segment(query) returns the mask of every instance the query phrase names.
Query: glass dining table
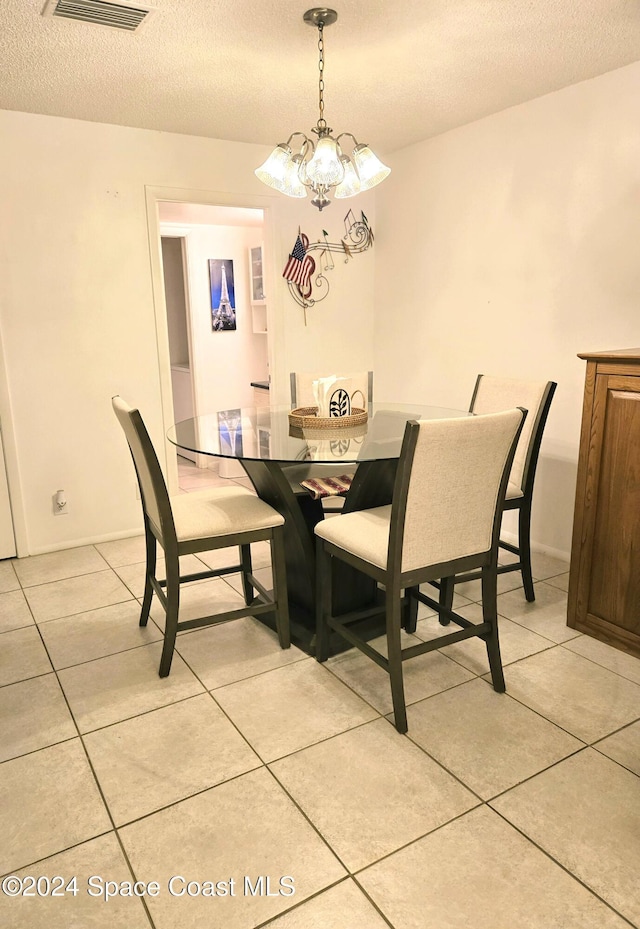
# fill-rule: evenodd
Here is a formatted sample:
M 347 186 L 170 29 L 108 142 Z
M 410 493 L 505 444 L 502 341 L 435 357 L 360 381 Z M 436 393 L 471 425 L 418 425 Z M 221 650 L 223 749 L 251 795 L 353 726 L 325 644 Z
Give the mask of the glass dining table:
M 315 550 L 314 527 L 326 515 L 321 500 L 314 499 L 299 483 L 307 477 L 342 473 L 354 475 L 342 509 L 344 513 L 391 503 L 396 469 L 407 421 L 462 417 L 470 414 L 463 411 L 416 404 L 372 403 L 365 424 L 345 427 L 341 423 L 330 429 L 313 426 L 302 429 L 292 426 L 289 419 L 290 407 L 277 405 L 230 409 L 204 414 L 174 424 L 167 433 L 168 440 L 177 447 L 200 455 L 239 461 L 258 495 L 285 517 L 285 544 L 292 641 L 310 655 L 314 653 L 315 629 Z M 383 596 L 373 581 L 341 562 L 335 565 L 333 613 L 344 614 L 363 607 L 372 609 L 370 637 L 380 633 L 384 627 L 375 615 Z M 273 627 L 274 617 L 263 613 L 264 622 Z M 337 648 L 345 648 L 344 639 L 335 642 Z

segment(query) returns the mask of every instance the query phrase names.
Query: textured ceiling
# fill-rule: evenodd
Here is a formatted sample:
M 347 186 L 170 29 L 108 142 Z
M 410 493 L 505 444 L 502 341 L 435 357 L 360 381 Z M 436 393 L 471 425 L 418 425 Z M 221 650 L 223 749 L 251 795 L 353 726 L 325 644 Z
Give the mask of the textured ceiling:
M 0 0 L 0 108 L 32 112 L 232 140 L 273 144 L 286 138 L 294 129 L 310 130 L 317 118 L 317 33 L 303 22 L 302 14 L 312 3 L 302 0 L 154 0 L 155 12 L 137 34 L 41 15 L 45 0 Z M 383 154 L 525 101 L 640 59 L 640 0 L 335 0 L 339 22 L 326 29 L 325 116 L 336 132 L 348 130 Z

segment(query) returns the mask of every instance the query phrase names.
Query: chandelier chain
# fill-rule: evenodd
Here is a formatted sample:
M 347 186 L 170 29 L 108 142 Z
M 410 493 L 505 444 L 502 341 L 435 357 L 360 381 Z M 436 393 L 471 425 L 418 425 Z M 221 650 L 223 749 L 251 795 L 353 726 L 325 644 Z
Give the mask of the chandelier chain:
M 319 36 L 318 40 L 319 60 L 319 110 L 318 129 L 325 129 L 327 124 L 324 118 L 324 51 L 323 28 L 324 25 L 321 21 L 318 25 Z

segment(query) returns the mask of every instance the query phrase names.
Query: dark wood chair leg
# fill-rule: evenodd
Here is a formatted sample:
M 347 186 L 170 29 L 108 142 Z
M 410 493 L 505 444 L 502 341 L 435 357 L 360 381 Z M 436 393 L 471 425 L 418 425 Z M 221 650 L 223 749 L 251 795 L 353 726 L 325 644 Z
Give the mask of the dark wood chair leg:
M 318 662 L 325 662 L 329 656 L 329 648 L 330 628 L 328 624 L 328 618 L 331 614 L 332 594 L 332 569 L 331 558 L 325 550 L 322 539 L 317 538 L 316 547 L 316 636 L 315 657 Z
M 497 573 L 494 565 L 482 569 L 482 595 L 483 621 L 491 624 L 491 631 L 482 637 L 485 641 L 494 690 L 500 693 L 505 692 L 506 688 L 502 665 L 498 633 L 497 600 Z
M 405 590 L 406 601 L 403 608 L 403 627 L 407 633 L 414 633 L 417 627 L 418 605 L 419 601 L 415 598 L 414 594 L 420 591 L 418 586 Z
M 177 555 L 171 556 L 166 552 L 166 597 L 167 603 L 165 621 L 164 643 L 160 665 L 159 674 L 161 678 L 168 676 L 170 672 L 176 637 L 179 611 L 180 587 L 179 561 Z
M 530 504 L 519 508 L 519 543 L 521 570 L 526 600 L 529 602 L 535 602 L 535 595 L 533 583 L 531 560 L 530 535 L 531 509 Z
M 251 549 L 249 544 L 240 545 L 241 564 L 243 593 L 246 605 L 251 605 L 254 597 L 254 589 L 250 583 L 248 575 L 252 573 L 252 566 Z
M 455 586 L 455 577 L 442 578 L 440 581 L 439 594 L 439 605 L 448 610 L 452 610 Z M 450 619 L 446 616 L 439 614 L 439 620 L 440 624 L 445 626 L 450 624 Z
M 272 573 L 274 590 L 274 598 L 276 605 L 276 625 L 280 647 L 286 649 L 290 647 L 290 627 L 286 580 L 286 571 L 284 537 L 284 527 L 276 527 L 273 531 L 271 542 Z
M 144 592 L 139 624 L 142 627 L 146 626 L 148 621 L 153 594 L 153 587 L 151 583 L 151 578 L 155 576 L 157 556 L 157 542 L 145 518 L 146 567 Z
M 386 629 L 389 669 L 395 724 L 397 731 L 402 734 L 407 732 L 408 728 L 404 690 L 401 650 L 401 605 L 400 590 L 388 587 L 386 593 Z

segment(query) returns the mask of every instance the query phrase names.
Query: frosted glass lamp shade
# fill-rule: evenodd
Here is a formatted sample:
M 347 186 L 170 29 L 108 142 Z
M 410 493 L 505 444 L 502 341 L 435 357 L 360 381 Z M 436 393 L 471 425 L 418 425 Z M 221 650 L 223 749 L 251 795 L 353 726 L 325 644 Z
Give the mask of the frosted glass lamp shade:
M 305 198 L 307 195 L 307 190 L 300 180 L 299 173 L 300 160 L 299 156 L 295 156 L 289 160 L 285 168 L 283 182 L 282 192 L 291 197 L 298 198 Z
M 343 180 L 345 171 L 339 156 L 337 143 L 330 137 L 323 137 L 318 140 L 312 158 L 306 163 L 305 176 L 314 188 L 322 187 L 326 189 L 338 184 Z
M 371 150 L 367 145 L 360 144 L 354 148 L 352 154 L 360 180 L 360 191 L 367 190 L 377 185 L 389 175 L 391 169 L 384 165 Z
M 284 143 L 280 143 L 274 149 L 265 162 L 254 171 L 257 178 L 267 185 L 283 193 L 287 193 L 286 187 L 287 169 L 292 162 L 291 155 L 291 149 Z
M 347 155 L 342 155 L 341 158 L 345 171 L 344 180 L 336 187 L 334 195 L 336 199 L 340 199 L 352 197 L 361 191 L 361 184 L 355 169 L 351 161 Z

